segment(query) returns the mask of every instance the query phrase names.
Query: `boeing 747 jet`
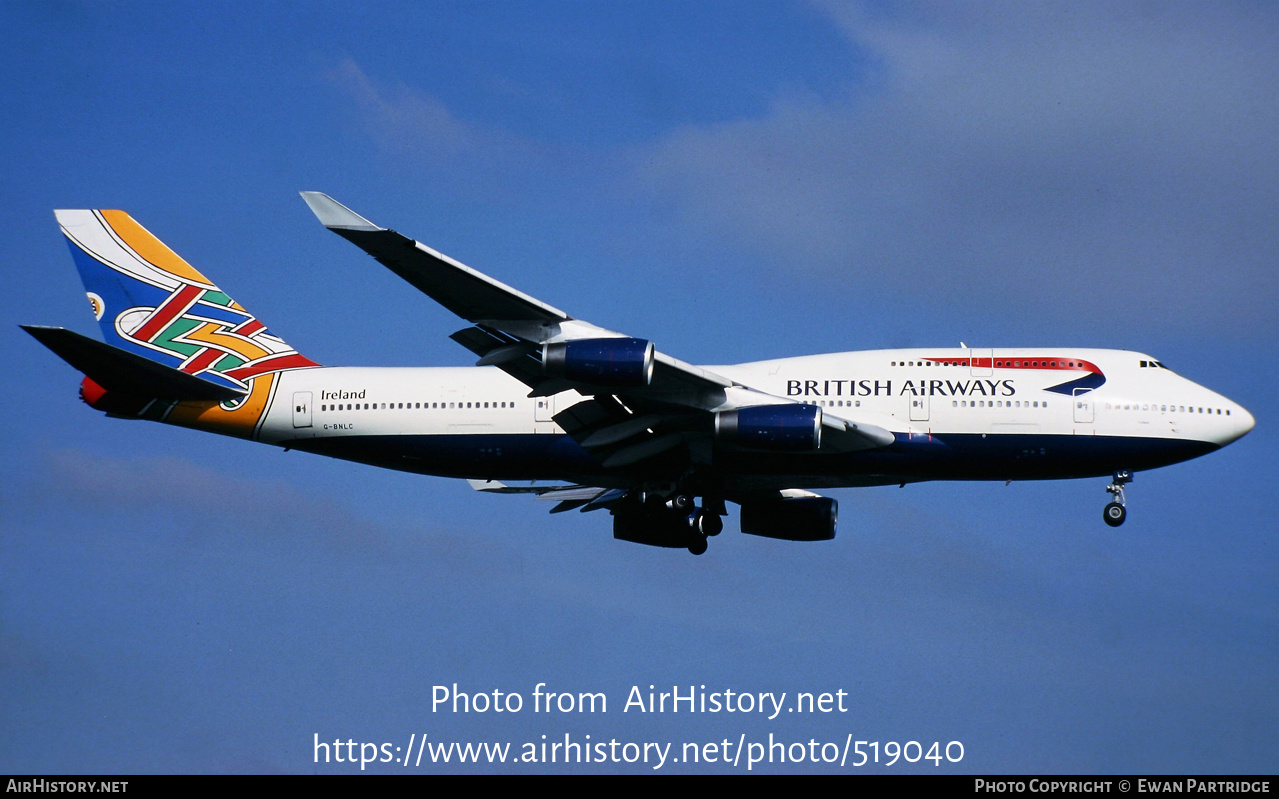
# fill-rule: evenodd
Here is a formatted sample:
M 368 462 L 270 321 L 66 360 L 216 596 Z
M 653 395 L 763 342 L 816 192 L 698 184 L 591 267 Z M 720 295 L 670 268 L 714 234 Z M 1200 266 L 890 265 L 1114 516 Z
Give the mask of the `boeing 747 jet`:
M 937 348 L 843 352 L 719 366 L 694 366 L 656 349 L 654 342 L 595 326 L 493 279 L 395 231 L 377 226 L 322 193 L 301 194 L 320 222 L 468 323 L 450 337 L 478 357 L 475 368 L 324 367 L 269 332 L 265 325 L 121 210 L 55 211 L 106 343 L 59 327 L 24 326 L 25 330 L 84 375 L 79 394 L 90 407 L 115 417 L 168 423 L 408 472 L 468 479 L 481 492 L 531 495 L 554 503 L 550 512 L 608 510 L 616 539 L 704 553 L 708 537 L 721 533 L 729 502 L 740 505 L 740 532 L 794 541 L 830 540 L 836 535 L 837 503 L 812 490 L 939 480 L 1035 480 L 1110 476 L 1104 521 L 1116 527 L 1126 519 L 1125 487 L 1135 473 L 1195 458 L 1232 442 L 1251 430 L 1255 420 L 1242 406 L 1177 374 L 1149 354 L 1111 349 Z

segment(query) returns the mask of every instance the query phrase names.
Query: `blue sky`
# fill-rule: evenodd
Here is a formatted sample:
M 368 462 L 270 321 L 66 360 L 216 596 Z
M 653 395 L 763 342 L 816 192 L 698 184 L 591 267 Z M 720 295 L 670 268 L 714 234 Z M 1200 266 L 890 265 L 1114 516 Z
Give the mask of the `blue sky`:
M 800 740 L 963 741 L 961 764 L 887 769 L 980 772 L 1272 772 L 1279 731 L 1275 452 L 1279 190 L 1279 11 L 1271 4 L 535 3 L 241 4 L 19 3 L 0 4 L 4 217 L 14 226 L 4 268 L 12 289 L 1 298 L 7 417 L 0 527 L 0 772 L 348 772 L 313 762 L 313 736 L 381 742 L 563 739 L 638 741 Z M 841 490 L 840 536 L 830 544 L 785 544 L 726 532 L 703 558 L 613 541 L 604 514 L 547 515 L 541 503 L 473 494 L 464 483 L 398 474 L 161 426 L 104 419 L 76 399 L 77 375 L 15 327 L 52 323 L 95 333 L 52 208 L 123 207 L 309 357 L 330 365 L 467 365 L 472 359 L 446 336 L 463 324 L 317 224 L 295 192 L 312 188 L 585 320 L 650 339 L 676 357 L 703 364 L 887 346 L 1096 346 L 1138 349 L 1251 409 L 1258 428 L 1219 454 L 1136 477 L 1123 529 L 1101 524 L 1105 480 Z M 800 718 L 621 713 L 631 685 L 763 692 L 848 691 L 849 713 Z M 536 684 L 608 695 L 608 714 L 563 716 L 432 713 L 431 686 L 531 694 Z M 773 764 L 767 771 L 824 771 L 827 766 Z

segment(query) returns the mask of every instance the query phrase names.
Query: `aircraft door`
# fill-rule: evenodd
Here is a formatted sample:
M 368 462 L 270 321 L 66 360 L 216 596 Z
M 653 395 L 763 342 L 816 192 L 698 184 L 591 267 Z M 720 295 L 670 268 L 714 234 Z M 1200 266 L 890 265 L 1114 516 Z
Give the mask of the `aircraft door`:
M 1090 395 L 1090 389 L 1076 389 L 1073 398 L 1074 409 L 1073 411 L 1075 423 L 1092 423 L 1094 420 L 1094 409 Z
M 993 376 L 994 372 L 994 366 L 993 349 L 975 349 L 969 348 L 970 371 L 972 377 L 986 377 Z
M 535 408 L 535 422 L 551 422 L 555 412 L 555 397 L 553 396 L 539 397 L 534 398 Z
M 295 429 L 312 427 L 312 419 L 311 408 L 312 392 L 306 391 L 301 391 L 293 393 L 293 426 Z
M 910 408 L 909 419 L 912 421 L 928 421 L 930 410 L 930 397 L 926 396 L 914 396 L 910 398 Z

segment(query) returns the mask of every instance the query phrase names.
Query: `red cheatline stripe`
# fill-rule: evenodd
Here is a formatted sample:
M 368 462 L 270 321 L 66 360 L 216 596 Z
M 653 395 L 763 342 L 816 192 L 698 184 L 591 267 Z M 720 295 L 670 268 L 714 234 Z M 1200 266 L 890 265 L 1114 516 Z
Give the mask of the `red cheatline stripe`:
M 287 353 L 267 357 L 241 367 L 225 372 L 226 376 L 239 380 L 246 380 L 264 373 L 287 369 L 318 366 L 320 365 L 297 353 Z
M 964 366 L 970 365 L 974 368 L 1029 369 L 1048 370 L 1086 371 L 1099 374 L 1101 370 L 1093 363 L 1078 358 L 1050 357 L 1014 358 L 929 358 L 923 359 L 939 363 L 953 364 Z
M 141 326 L 130 335 L 137 340 L 149 341 L 175 319 L 183 313 L 200 297 L 204 290 L 198 287 L 188 284 L 173 294 L 155 310 Z

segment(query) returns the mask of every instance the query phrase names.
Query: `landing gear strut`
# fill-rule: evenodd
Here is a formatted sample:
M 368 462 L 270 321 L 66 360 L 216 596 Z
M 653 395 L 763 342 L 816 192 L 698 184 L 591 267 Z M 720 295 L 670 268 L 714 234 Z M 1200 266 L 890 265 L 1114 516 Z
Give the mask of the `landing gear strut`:
M 1103 516 L 1106 524 L 1112 527 L 1117 527 L 1123 524 L 1126 518 L 1126 502 L 1124 485 L 1133 481 L 1132 471 L 1124 470 L 1115 472 L 1111 485 L 1107 486 L 1106 491 L 1114 496 L 1113 500 L 1104 507 Z

